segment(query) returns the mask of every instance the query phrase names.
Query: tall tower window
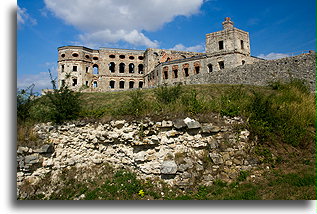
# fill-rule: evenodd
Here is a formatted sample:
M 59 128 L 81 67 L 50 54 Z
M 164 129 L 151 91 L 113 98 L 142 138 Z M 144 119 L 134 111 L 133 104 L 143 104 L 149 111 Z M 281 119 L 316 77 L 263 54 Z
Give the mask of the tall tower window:
M 61 72 L 64 72 L 65 66 L 63 65 L 61 65 Z
M 220 41 L 218 42 L 219 46 L 219 50 L 223 50 L 224 48 L 224 41 Z
M 241 40 L 240 39 L 241 49 L 244 49 L 244 42 L 245 41 Z

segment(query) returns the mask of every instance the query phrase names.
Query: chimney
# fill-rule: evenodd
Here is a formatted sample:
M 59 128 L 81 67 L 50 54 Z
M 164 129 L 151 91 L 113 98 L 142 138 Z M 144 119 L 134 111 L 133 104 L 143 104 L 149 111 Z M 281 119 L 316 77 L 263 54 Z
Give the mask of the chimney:
M 226 17 L 224 22 L 222 22 L 223 28 L 224 30 L 228 29 L 232 29 L 233 28 L 233 24 L 235 24 L 231 21 L 230 17 Z

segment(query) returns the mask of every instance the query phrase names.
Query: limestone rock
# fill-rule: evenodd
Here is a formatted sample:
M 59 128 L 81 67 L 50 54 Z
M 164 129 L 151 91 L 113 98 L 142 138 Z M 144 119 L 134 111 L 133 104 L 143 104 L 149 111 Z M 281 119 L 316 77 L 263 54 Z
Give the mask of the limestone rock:
M 170 175 L 172 174 L 176 174 L 177 170 L 177 163 L 176 165 L 175 161 L 171 160 L 166 160 L 168 161 L 164 161 L 161 166 L 161 174 L 166 174 Z
M 174 121 L 173 122 L 173 126 L 177 129 L 181 129 L 186 128 L 186 124 L 183 119 L 178 119 Z

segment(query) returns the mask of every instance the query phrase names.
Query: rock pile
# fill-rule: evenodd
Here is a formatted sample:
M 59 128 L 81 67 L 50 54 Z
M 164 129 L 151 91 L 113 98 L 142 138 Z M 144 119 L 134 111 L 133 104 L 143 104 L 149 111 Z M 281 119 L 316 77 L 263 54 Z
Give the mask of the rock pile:
M 232 124 L 243 123 L 242 118 L 222 118 L 224 126 L 217 126 L 210 123 L 201 123 L 189 118 L 172 121 L 153 122 L 149 120 L 128 122 L 123 120 L 113 121 L 103 124 L 79 122 L 65 125 L 55 126 L 49 123 L 36 125 L 34 130 L 44 142 L 43 146 L 37 150 L 25 147 L 19 147 L 17 151 L 17 175 L 18 187 L 25 181 L 33 184 L 46 175 L 52 175 L 66 167 L 93 167 L 99 164 L 108 163 L 114 167 L 128 169 L 136 173 L 139 178 L 162 178 L 169 184 L 184 187 L 197 184 L 210 185 L 216 178 L 229 182 L 237 177 L 241 170 L 251 170 L 256 164 L 250 152 L 255 144 L 248 139 L 249 131 L 245 130 L 237 132 L 233 130 Z

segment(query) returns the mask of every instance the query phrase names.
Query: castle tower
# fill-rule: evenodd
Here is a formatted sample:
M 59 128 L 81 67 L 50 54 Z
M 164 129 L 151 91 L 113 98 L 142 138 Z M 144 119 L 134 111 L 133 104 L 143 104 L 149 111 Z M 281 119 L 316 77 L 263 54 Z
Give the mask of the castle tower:
M 242 54 L 246 56 L 250 56 L 250 45 L 249 36 L 248 32 L 243 31 L 234 27 L 234 24 L 229 17 L 226 17 L 224 22 L 222 22 L 223 28 L 223 30 L 217 32 L 206 34 L 206 53 L 211 55 L 228 54 L 238 53 Z

